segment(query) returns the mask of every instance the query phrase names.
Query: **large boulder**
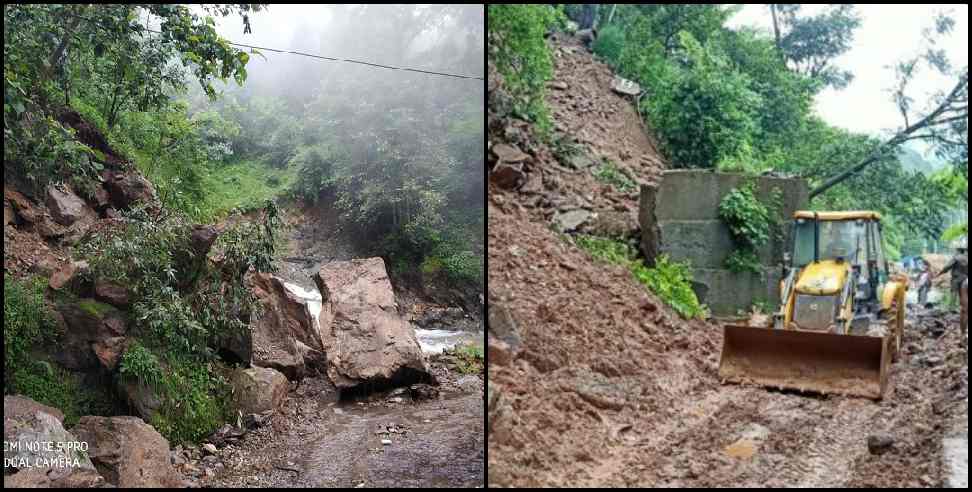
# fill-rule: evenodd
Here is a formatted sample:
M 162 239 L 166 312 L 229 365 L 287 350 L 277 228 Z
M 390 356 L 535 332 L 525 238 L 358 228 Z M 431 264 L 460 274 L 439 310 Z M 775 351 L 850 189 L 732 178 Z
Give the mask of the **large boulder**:
M 65 226 L 69 226 L 86 217 L 91 218 L 95 217 L 95 212 L 79 197 L 68 186 L 58 186 L 52 185 L 47 188 L 46 195 L 46 204 L 53 218 L 57 223 Z
M 84 441 L 63 428 L 63 412 L 20 396 L 4 396 L 4 488 L 39 487 L 96 487 L 104 484 L 104 480 L 83 450 L 77 448 L 76 444 Z
M 230 379 L 233 390 L 235 407 L 245 415 L 256 414 L 280 408 L 287 394 L 289 384 L 287 379 L 281 372 L 268 368 L 255 367 L 247 369 L 239 369 L 234 371 Z
M 105 187 L 108 191 L 112 202 L 117 209 L 127 209 L 138 203 L 154 203 L 156 200 L 156 193 L 152 184 L 140 174 L 133 172 L 117 173 L 106 172 L 105 177 Z
M 251 324 L 252 366 L 275 368 L 292 380 L 301 378 L 305 371 L 305 364 L 299 343 L 323 353 L 323 341 L 317 326 L 311 316 L 306 302 L 286 288 L 282 280 L 269 274 L 260 273 L 247 277 L 250 288 L 264 308 L 262 316 Z
M 81 418 L 79 422 L 72 430 L 79 440 L 88 442 L 89 448 L 88 453 L 95 467 L 110 484 L 119 487 L 182 487 L 186 485 L 170 462 L 170 451 L 168 441 L 154 429 L 139 418 L 130 416 L 108 417 L 87 416 Z
M 328 376 L 340 390 L 350 389 L 365 383 L 382 385 L 389 383 L 402 385 L 428 381 L 432 379 L 414 331 L 398 313 L 392 288 L 382 258 L 371 258 L 327 263 L 314 277 L 322 296 L 323 304 L 319 320 L 323 334 Z

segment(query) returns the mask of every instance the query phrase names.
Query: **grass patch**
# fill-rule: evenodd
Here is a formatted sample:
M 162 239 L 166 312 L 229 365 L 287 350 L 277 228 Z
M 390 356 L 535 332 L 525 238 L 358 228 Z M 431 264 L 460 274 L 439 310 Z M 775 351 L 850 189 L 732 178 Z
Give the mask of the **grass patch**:
M 199 204 L 200 216 L 209 219 L 217 219 L 225 216 L 234 210 L 249 211 L 262 207 L 266 200 L 274 198 L 292 186 L 296 173 L 288 169 L 274 169 L 259 160 L 242 160 L 226 165 L 214 166 L 204 171 L 202 180 L 205 193 L 203 201 Z
M 622 242 L 607 238 L 579 235 L 576 239 L 576 244 L 597 260 L 619 265 L 628 269 L 637 281 L 646 287 L 685 319 L 706 317 L 706 309 L 699 302 L 691 286 L 692 277 L 690 266 L 686 263 L 671 262 L 667 256 L 661 256 L 654 268 L 648 268 L 637 256 L 634 248 Z
M 100 319 L 114 310 L 111 306 L 89 299 L 85 299 L 78 302 L 78 307 L 87 313 Z
M 464 375 L 482 374 L 484 372 L 485 362 L 484 351 L 482 347 L 475 345 L 462 345 L 450 350 L 448 349 L 443 351 L 444 355 L 451 356 L 455 361 L 455 367 L 458 372 Z

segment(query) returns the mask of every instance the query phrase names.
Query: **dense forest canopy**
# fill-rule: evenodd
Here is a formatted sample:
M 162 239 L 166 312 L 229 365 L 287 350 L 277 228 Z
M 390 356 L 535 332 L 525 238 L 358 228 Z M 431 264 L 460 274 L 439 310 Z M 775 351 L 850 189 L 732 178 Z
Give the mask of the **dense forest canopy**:
M 901 53 L 899 62 L 888 72 L 886 88 L 902 119 L 882 123 L 887 135 L 856 134 L 829 124 L 813 111 L 815 97 L 826 88 L 842 89 L 854 76 L 853 70 L 838 69 L 834 60 L 851 48 L 862 19 L 853 5 L 834 5 L 810 15 L 800 5 L 780 4 L 766 5 L 765 15 L 772 18 L 774 29 L 768 33 L 752 29 L 726 27 L 740 6 L 724 5 L 533 4 L 489 6 L 490 55 L 517 100 L 515 113 L 549 131 L 549 119 L 543 102 L 545 85 L 552 75 L 551 56 L 543 38 L 551 31 L 596 26 L 595 54 L 621 74 L 643 87 L 638 109 L 657 136 L 672 168 L 705 168 L 753 173 L 772 172 L 807 177 L 814 192 L 814 209 L 876 209 L 887 215 L 889 245 L 893 255 L 920 252 L 926 243 L 939 241 L 954 218 L 953 211 L 967 206 L 967 66 L 954 66 L 937 43 L 956 28 L 954 19 L 943 13 L 929 26 L 914 26 L 923 33 L 923 42 L 914 53 Z M 909 142 L 920 142 L 950 166 L 930 175 L 904 169 L 899 157 Z M 950 78 L 949 89 L 923 99 L 912 90 L 914 79 L 933 71 Z
M 483 187 L 482 163 L 484 90 L 480 81 L 349 64 L 235 46 L 216 32 L 217 20 L 227 16 L 242 20 L 242 30 L 227 34 L 245 45 L 256 15 L 273 15 L 261 5 L 206 6 L 126 5 L 19 5 L 5 7 L 5 158 L 39 189 L 50 180 L 69 179 L 83 192 L 100 169 L 96 159 L 86 159 L 52 118 L 63 107 L 71 107 L 101 128 L 111 144 L 150 177 L 166 204 L 200 221 L 218 217 L 235 208 L 258 208 L 264 199 L 283 194 L 340 208 L 342 219 L 375 253 L 388 257 L 397 270 L 442 271 L 455 282 L 482 281 Z M 324 28 L 296 18 L 279 25 L 298 24 L 290 39 L 276 32 L 274 48 L 362 60 L 380 64 L 482 76 L 485 37 L 482 6 L 357 6 L 332 6 Z

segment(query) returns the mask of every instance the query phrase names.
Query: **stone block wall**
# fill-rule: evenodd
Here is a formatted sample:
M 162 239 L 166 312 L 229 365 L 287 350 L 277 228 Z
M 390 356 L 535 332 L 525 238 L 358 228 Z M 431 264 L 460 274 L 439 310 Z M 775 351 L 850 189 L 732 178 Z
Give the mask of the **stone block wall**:
M 657 187 L 643 186 L 641 190 L 640 219 L 642 234 L 641 248 L 650 262 L 663 253 L 676 261 L 691 261 L 695 283 L 694 288 L 702 303 L 707 304 L 716 317 L 733 317 L 740 311 L 747 311 L 754 302 L 767 302 L 774 305 L 778 302 L 783 254 L 789 249 L 792 217 L 796 210 L 805 209 L 809 201 L 809 190 L 806 181 L 799 179 L 765 177 L 753 178 L 741 175 L 692 170 L 666 171 Z M 780 240 L 775 238 L 759 252 L 763 274 L 733 273 L 725 268 L 725 261 L 735 248 L 729 230 L 719 217 L 718 208 L 724 197 L 732 190 L 755 178 L 757 198 L 768 204 L 776 189 L 783 194 L 783 208 L 784 238 Z

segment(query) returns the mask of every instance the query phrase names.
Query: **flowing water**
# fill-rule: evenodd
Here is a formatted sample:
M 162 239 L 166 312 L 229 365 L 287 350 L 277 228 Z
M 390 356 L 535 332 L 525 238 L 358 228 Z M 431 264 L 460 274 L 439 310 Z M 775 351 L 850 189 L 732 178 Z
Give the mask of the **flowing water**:
M 473 343 L 480 346 L 484 346 L 485 338 L 482 332 L 477 333 L 473 332 L 446 330 L 430 330 L 414 328 L 417 339 L 423 351 L 428 354 L 436 354 L 464 343 Z M 292 293 L 307 302 L 312 317 L 316 324 L 322 307 L 322 296 L 316 288 L 306 289 L 294 284 L 285 281 L 285 286 Z

